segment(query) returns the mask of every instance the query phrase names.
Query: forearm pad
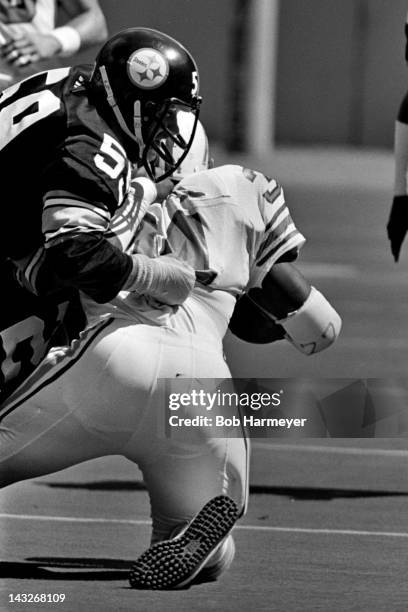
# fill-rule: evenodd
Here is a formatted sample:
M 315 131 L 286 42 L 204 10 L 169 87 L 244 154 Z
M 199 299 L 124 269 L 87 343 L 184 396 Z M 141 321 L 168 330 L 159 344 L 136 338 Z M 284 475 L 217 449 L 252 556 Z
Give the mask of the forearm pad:
M 285 318 L 277 321 L 284 329 L 286 339 L 304 354 L 309 355 L 319 352 L 327 348 L 334 343 L 340 332 L 342 323 L 340 316 L 323 295 L 319 291 L 312 287 L 310 294 L 302 306 L 296 311 Z

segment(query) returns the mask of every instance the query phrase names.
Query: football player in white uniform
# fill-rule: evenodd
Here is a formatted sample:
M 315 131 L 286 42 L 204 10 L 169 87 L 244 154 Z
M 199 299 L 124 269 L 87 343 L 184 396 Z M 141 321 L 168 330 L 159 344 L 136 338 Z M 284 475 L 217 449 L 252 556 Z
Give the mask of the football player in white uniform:
M 123 247 L 155 258 L 170 253 L 190 263 L 198 280 L 192 293 L 180 306 L 168 305 L 139 292 L 122 291 L 107 305 L 84 298 L 90 326 L 71 347 L 52 351 L 44 362 L 2 407 L 0 415 L 5 432 L 13 431 L 13 436 L 1 435 L 0 476 L 3 485 L 59 470 L 85 460 L 111 454 L 121 454 L 140 466 L 150 497 L 153 522 L 152 547 L 136 561 L 130 574 L 131 585 L 138 588 L 175 588 L 191 584 L 194 579 L 214 579 L 233 562 L 234 542 L 229 532 L 246 507 L 249 444 L 239 423 L 231 433 L 208 422 L 169 430 L 167 419 L 168 381 L 181 381 L 187 393 L 206 381 L 231 379 L 221 346 L 238 298 L 253 288 L 272 292 L 272 299 L 262 296 L 262 308 L 270 310 L 279 338 L 284 334 L 301 350 L 308 353 L 327 347 L 335 340 L 340 328 L 340 318 L 324 297 L 299 274 L 291 276 L 290 260 L 295 259 L 304 239 L 294 225 L 279 184 L 261 173 L 238 166 L 229 165 L 192 174 L 182 179 L 163 205 L 150 205 L 135 236 L 126 232 L 126 209 L 119 210 L 112 222 L 112 240 L 121 241 Z M 202 407 L 189 405 L 184 414 L 190 419 L 202 416 Z M 239 421 L 239 408 L 231 406 L 226 413 Z M 203 133 L 198 127 L 198 143 Z
M 0 0 L 0 90 L 38 71 L 58 67 L 62 58 L 71 56 L 81 49 L 101 43 L 106 39 L 107 33 L 105 18 L 97 0 Z M 69 18 L 62 27 L 56 27 L 57 13 L 60 9 Z
M 177 303 L 186 297 L 194 284 L 194 271 L 186 264 L 166 255 L 152 261 L 143 255 L 130 255 L 109 241 L 107 235 L 111 218 L 127 197 L 134 164 L 143 165 L 152 177 L 151 159 L 165 157 L 169 175 L 188 151 L 192 141 L 199 110 L 197 67 L 190 53 L 174 39 L 160 32 L 145 28 L 131 28 L 117 34 L 102 47 L 94 65 L 62 68 L 39 73 L 3 91 L 0 97 L 0 165 L 2 169 L 2 196 L 3 200 L 0 248 L 0 276 L 4 298 L 0 318 L 0 399 L 10 392 L 41 360 L 65 314 L 68 302 L 72 304 L 79 289 L 100 303 L 108 301 L 124 288 L 138 288 L 169 303 Z M 151 179 L 141 178 L 133 184 L 134 206 L 156 199 L 156 189 Z M 179 141 L 174 117 L 178 108 L 191 113 L 194 118 L 190 137 Z M 161 144 L 164 135 L 178 143 L 182 154 L 176 161 Z M 71 319 L 74 324 L 71 337 L 82 327 L 75 314 Z

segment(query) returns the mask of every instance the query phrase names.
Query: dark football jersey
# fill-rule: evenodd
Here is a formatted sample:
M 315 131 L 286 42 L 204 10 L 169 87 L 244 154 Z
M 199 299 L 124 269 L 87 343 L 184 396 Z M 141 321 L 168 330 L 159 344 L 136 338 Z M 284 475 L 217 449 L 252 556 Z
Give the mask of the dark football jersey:
M 89 101 L 86 83 L 90 73 L 90 66 L 51 70 L 35 75 L 5 90 L 0 96 L 0 164 L 1 172 L 0 281 L 2 289 L 3 305 L 0 311 L 0 401 L 22 382 L 41 360 L 51 346 L 69 341 L 77 336 L 84 324 L 83 315 L 79 306 L 77 290 L 81 289 L 100 302 L 110 300 L 121 289 L 131 267 L 131 258 L 109 240 L 111 216 L 126 200 L 131 168 L 123 147 Z
M 109 299 L 119 291 L 131 267 L 130 258 L 104 239 L 112 214 L 122 205 L 130 181 L 131 165 L 121 144 L 90 102 L 86 86 L 90 67 L 61 68 L 37 74 L 5 90 L 0 96 L 0 152 L 2 215 L 0 230 L 0 249 L 2 256 L 18 261 L 28 286 L 38 293 L 46 293 L 54 288 L 71 287 L 81 289 L 98 301 Z
M 52 346 L 68 343 L 76 337 L 85 325 L 85 317 L 81 307 L 78 294 L 69 290 L 55 293 L 47 298 L 41 298 L 31 293 L 15 282 L 11 261 L 0 261 L 0 280 L 2 295 L 2 307 L 0 313 L 0 403 L 34 370 Z

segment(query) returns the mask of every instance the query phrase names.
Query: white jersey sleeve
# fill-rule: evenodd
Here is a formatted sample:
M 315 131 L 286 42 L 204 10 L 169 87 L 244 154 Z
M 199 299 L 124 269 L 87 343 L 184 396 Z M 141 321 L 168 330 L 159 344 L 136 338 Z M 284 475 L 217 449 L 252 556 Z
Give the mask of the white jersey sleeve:
M 260 173 L 249 170 L 243 171 L 252 175 L 252 179 L 257 192 L 259 209 L 263 220 L 263 232 L 257 237 L 256 246 L 256 252 L 253 253 L 250 280 L 247 289 L 261 285 L 262 280 L 275 263 L 282 261 L 294 261 L 297 257 L 300 249 L 305 242 L 305 238 L 297 229 L 285 201 L 283 189 L 275 179 L 269 179 Z

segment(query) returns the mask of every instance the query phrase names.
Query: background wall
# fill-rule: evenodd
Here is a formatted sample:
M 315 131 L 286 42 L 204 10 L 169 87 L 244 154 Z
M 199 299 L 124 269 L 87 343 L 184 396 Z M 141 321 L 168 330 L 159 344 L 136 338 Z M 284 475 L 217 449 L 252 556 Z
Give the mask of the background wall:
M 393 138 L 393 122 L 399 101 L 406 86 L 408 73 L 404 61 L 404 24 L 407 5 L 406 0 L 313 0 L 306 2 L 296 0 L 281 0 L 280 7 L 276 136 L 278 141 L 294 143 L 328 143 L 379 146 L 390 146 Z
M 199 66 L 201 79 L 201 92 L 205 100 L 202 113 L 209 135 L 214 138 L 223 139 L 227 112 L 227 101 L 231 102 L 227 90 L 227 81 L 229 54 L 229 44 L 234 11 L 234 0 L 178 0 L 174 2 L 167 0 L 100 0 L 111 34 L 126 27 L 137 26 L 149 27 L 161 30 L 177 39 L 191 51 Z M 94 57 L 95 50 L 83 53 L 81 57 L 87 60 Z
M 277 80 L 276 87 L 276 143 L 281 144 L 324 144 L 390 147 L 392 143 L 394 117 L 407 82 L 408 73 L 404 60 L 404 24 L 407 7 L 407 0 L 284 0 L 280 0 Z M 232 119 L 236 106 L 241 103 L 233 81 L 238 69 L 233 60 L 241 43 L 243 64 L 246 59 L 246 30 L 248 23 L 248 6 L 256 0 L 178 0 L 101 0 L 111 34 L 122 28 L 137 25 L 160 29 L 180 40 L 192 51 L 200 67 L 202 93 L 204 97 L 202 116 L 211 139 L 232 142 L 231 131 L 237 129 Z M 95 51 L 82 54 L 82 58 L 87 60 L 93 57 Z M 241 92 L 250 98 L 258 92 Z

